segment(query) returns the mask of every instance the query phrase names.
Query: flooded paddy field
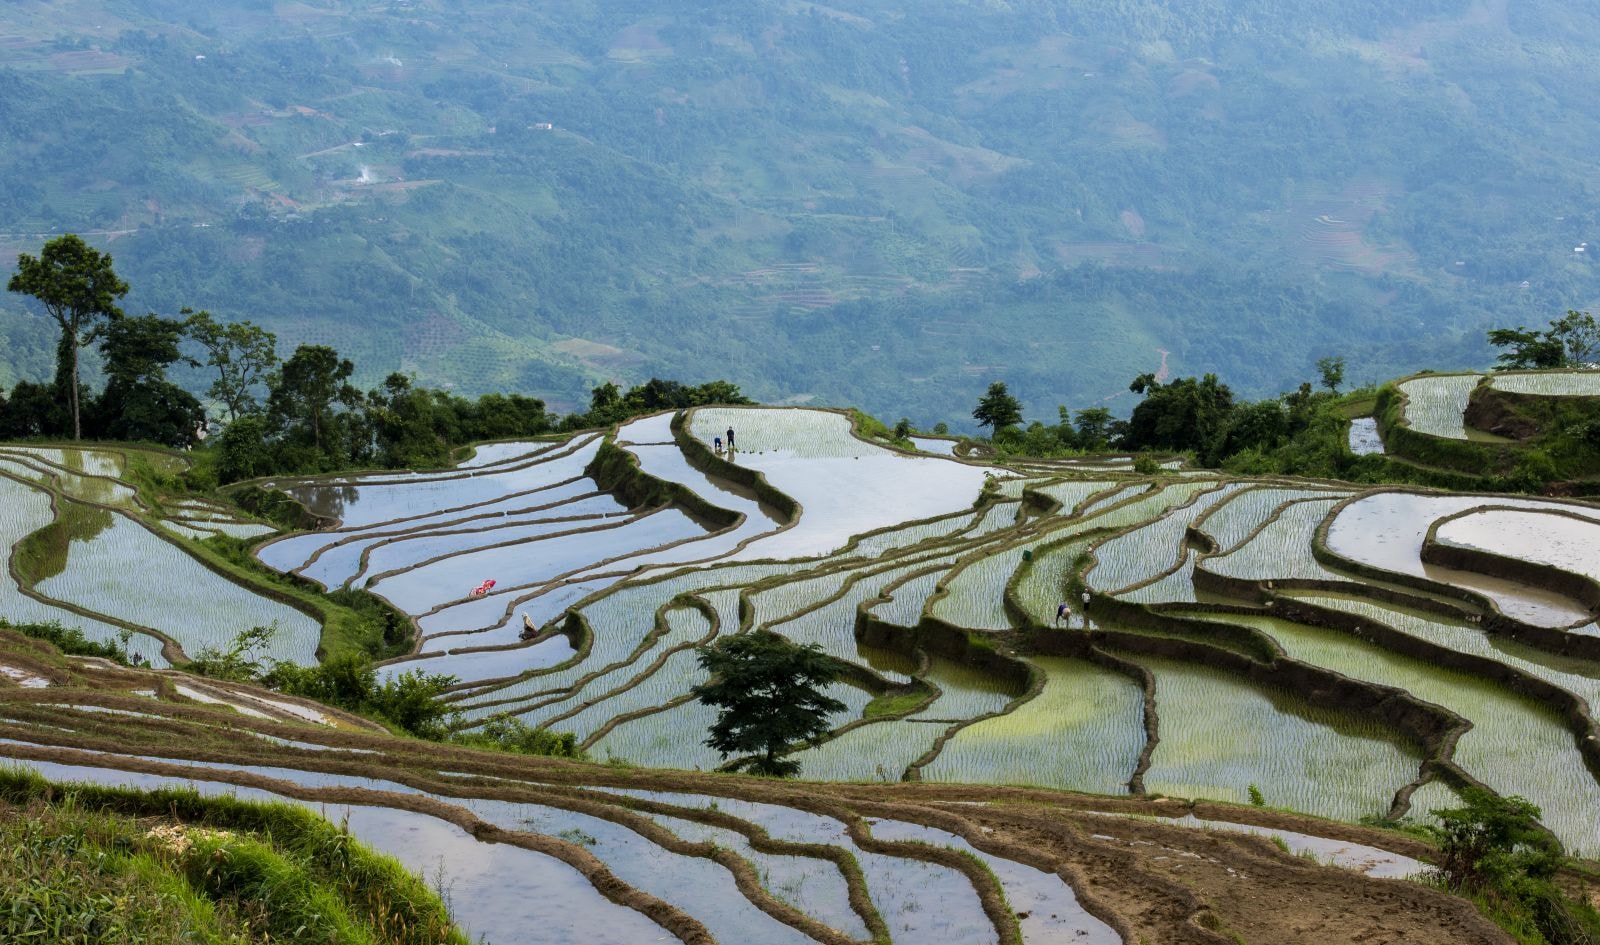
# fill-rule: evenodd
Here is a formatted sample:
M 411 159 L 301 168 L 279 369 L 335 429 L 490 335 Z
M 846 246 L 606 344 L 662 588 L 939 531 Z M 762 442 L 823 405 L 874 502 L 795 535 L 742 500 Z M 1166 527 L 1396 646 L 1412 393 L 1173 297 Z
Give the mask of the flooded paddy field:
M 914 451 L 860 437 L 843 412 L 771 408 L 698 408 L 552 442 L 486 444 L 453 469 L 276 481 L 322 528 L 284 534 L 238 510 L 189 499 L 163 504 L 121 479 L 118 457 L 0 451 L 0 529 L 17 565 L 0 588 L 0 618 L 59 620 L 102 642 L 127 638 L 156 668 L 226 644 L 243 628 L 275 623 L 270 659 L 314 663 L 325 627 L 308 611 L 207 556 L 211 534 L 251 539 L 260 565 L 331 588 L 356 587 L 395 608 L 416 631 L 411 651 L 378 667 L 386 681 L 412 671 L 451 675 L 449 728 L 465 735 L 505 719 L 569 733 L 597 764 L 518 758 L 396 738 L 296 700 L 145 668 L 53 667 L 0 650 L 0 751 L 54 779 L 175 783 L 286 798 L 348 816 L 352 832 L 420 869 L 459 875 L 458 902 L 479 903 L 467 928 L 491 941 L 513 941 L 529 897 L 556 896 L 580 913 L 550 925 L 548 941 L 976 942 L 1159 941 L 1166 919 L 1118 897 L 1164 895 L 1167 850 L 1193 850 L 1197 871 L 1238 863 L 1275 877 L 1274 852 L 1250 831 L 1275 830 L 1314 853 L 1354 844 L 1339 883 L 1380 883 L 1374 862 L 1409 870 L 1428 849 L 1399 835 L 1349 833 L 1362 818 L 1430 817 L 1469 782 L 1532 799 L 1568 850 L 1600 854 L 1600 784 L 1591 710 L 1600 693 L 1600 652 L 1560 644 L 1595 623 L 1594 599 L 1554 572 L 1595 583 L 1600 508 L 1580 502 L 1346 486 L 1167 469 L 1141 476 L 1122 458 L 995 467 L 927 442 Z M 817 742 L 792 749 L 804 784 L 766 783 L 715 772 L 733 761 L 703 744 L 714 715 L 691 691 L 708 680 L 695 648 L 758 629 L 816 647 L 844 672 L 828 691 L 844 704 Z M 1517 560 L 1524 570 L 1496 576 L 1475 558 L 1439 563 L 1450 550 Z M 1102 874 L 1115 861 L 1149 879 L 1136 895 Z M 1090 808 L 1157 818 L 1100 823 Z M 1414 409 L 1455 394 L 1429 388 L 1412 396 Z M 1449 931 L 1468 942 L 1481 932 L 1464 916 Z M 1294 826 L 1251 814 L 1253 797 Z M 515 902 L 491 904 L 491 889 L 513 890 Z

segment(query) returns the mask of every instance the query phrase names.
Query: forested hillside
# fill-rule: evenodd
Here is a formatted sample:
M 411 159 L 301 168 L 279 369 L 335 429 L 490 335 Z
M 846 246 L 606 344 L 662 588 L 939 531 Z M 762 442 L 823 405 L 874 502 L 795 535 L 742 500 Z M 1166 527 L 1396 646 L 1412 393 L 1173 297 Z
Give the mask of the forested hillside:
M 1485 327 L 1536 323 L 1597 301 L 1593 157 L 1600 149 L 1599 15 L 1582 5 L 1546 0 L 1331 0 L 1308 7 L 1265 2 L 1125 0 L 913 3 L 907 0 L 748 3 L 264 0 L 20 0 L 0 14 L 0 267 L 67 230 L 109 250 L 134 290 L 123 308 L 172 315 L 185 305 L 271 327 L 284 344 L 329 343 L 377 379 L 396 369 L 467 394 L 515 389 L 570 408 L 596 380 L 723 376 L 762 399 L 849 404 L 923 423 L 964 419 L 976 392 L 1001 375 L 1034 413 L 1095 405 L 1143 372 L 1222 373 L 1248 395 L 1274 394 L 1313 376 L 1317 357 L 1344 354 L 1353 381 L 1487 362 Z M 56 333 L 17 296 L 0 297 L 0 384 L 52 374 Z

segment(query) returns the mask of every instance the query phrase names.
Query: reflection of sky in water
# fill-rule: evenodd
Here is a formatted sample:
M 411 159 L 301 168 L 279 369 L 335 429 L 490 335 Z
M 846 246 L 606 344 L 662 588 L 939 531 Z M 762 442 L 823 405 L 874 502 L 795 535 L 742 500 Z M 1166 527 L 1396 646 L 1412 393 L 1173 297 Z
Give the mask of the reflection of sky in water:
M 1561 627 L 1589 620 L 1587 612 L 1575 603 L 1553 593 L 1490 576 L 1423 563 L 1420 556 L 1428 529 L 1439 519 L 1478 506 L 1491 505 L 1530 509 L 1560 509 L 1600 520 L 1600 511 L 1575 505 L 1536 500 L 1466 495 L 1423 495 L 1399 492 L 1381 492 L 1355 501 L 1339 514 L 1327 532 L 1327 546 L 1338 555 L 1387 570 L 1426 578 L 1475 591 L 1491 599 L 1508 615 L 1541 626 Z M 1517 556 L 1515 549 L 1497 542 L 1500 553 Z

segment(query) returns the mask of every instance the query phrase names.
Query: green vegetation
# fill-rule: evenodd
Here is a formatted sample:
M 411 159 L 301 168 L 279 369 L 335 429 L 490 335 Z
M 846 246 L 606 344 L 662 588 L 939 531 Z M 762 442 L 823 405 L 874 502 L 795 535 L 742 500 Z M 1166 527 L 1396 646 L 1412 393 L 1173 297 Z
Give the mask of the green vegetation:
M 65 654 L 104 658 L 120 664 L 127 664 L 128 658 L 124 647 L 108 642 L 100 642 L 88 640 L 81 629 L 74 627 L 65 627 L 58 622 L 40 623 L 13 623 L 0 617 L 0 630 L 11 630 L 49 643 Z
M 413 639 L 413 629 L 408 619 L 386 603 L 363 590 L 338 590 L 323 594 L 309 582 L 265 568 L 250 552 L 255 541 L 216 535 L 201 542 L 189 542 L 185 550 L 205 563 L 226 573 L 236 575 L 252 586 L 265 589 L 286 602 L 309 609 L 323 626 L 318 652 L 327 660 L 355 653 L 369 659 L 383 659 L 408 653 Z
M 980 427 L 987 427 L 996 432 L 1020 423 L 1022 419 L 1022 405 L 1016 398 L 1010 395 L 1004 382 L 997 381 L 992 383 L 973 411 L 971 416 L 979 422 Z
M 1501 797 L 1479 787 L 1465 787 L 1461 792 L 1463 807 L 1435 811 L 1439 824 L 1430 831 L 1441 849 L 1438 881 L 1450 890 L 1469 896 L 1521 943 L 1559 945 L 1588 945 L 1600 938 L 1600 914 L 1588 901 L 1569 897 L 1556 879 L 1561 863 L 1560 844 L 1539 825 L 1540 808 L 1520 797 Z
M 73 439 L 82 439 L 79 349 L 95 340 L 107 326 L 123 317 L 114 300 L 125 296 L 130 288 L 113 271 L 111 257 L 88 246 L 80 237 L 69 234 L 46 243 L 38 258 L 25 253 L 18 256 L 16 270 L 8 282 L 8 291 L 35 297 L 62 332 L 59 344 L 55 393 L 65 395 Z
M 466 945 L 439 899 L 395 861 L 372 853 L 310 811 L 292 806 L 203 797 L 192 790 L 166 789 L 148 792 L 87 786 L 63 788 L 26 772 L 0 769 L 0 848 L 7 851 L 7 868 L 0 872 L 0 940 L 87 945 L 113 941 L 136 945 L 190 941 L 226 945 L 249 943 L 414 943 Z
M 1504 349 L 1496 361 L 1498 369 L 1541 369 L 1590 367 L 1600 356 L 1600 325 L 1591 313 L 1568 310 L 1565 315 L 1555 320 L 1545 330 L 1531 330 L 1524 327 L 1491 329 L 1488 333 L 1489 344 Z
M 598 380 L 725 375 L 764 401 L 799 396 L 964 427 L 974 364 L 1005 373 L 1022 400 L 1095 404 L 1169 352 L 1174 371 L 1227 376 L 1249 398 L 1285 388 L 1331 349 L 1346 353 L 1353 383 L 1399 374 L 1416 362 L 1456 367 L 1486 361 L 1482 328 L 1584 299 L 1595 255 L 1571 252 L 1593 229 L 1582 198 L 1600 135 L 1581 54 L 1600 34 L 1593 11 L 1556 0 L 1527 0 L 1513 17 L 1484 19 L 1454 0 L 1336 0 L 1300 16 L 1254 1 L 1246 9 L 1130 0 L 931 9 L 901 0 L 863 0 L 840 10 L 777 4 L 747 10 L 639 4 L 620 17 L 584 5 L 330 3 L 315 8 L 93 1 L 18 21 L 1 59 L 0 99 L 13 104 L 0 150 L 0 200 L 13 235 L 74 231 L 113 244 L 136 312 L 202 304 L 223 320 L 254 320 L 288 343 L 324 343 L 354 360 L 363 390 L 398 370 L 467 395 L 514 389 L 570 411 Z M 46 378 L 54 367 L 54 335 L 18 305 L 0 312 L 0 379 Z
M 492 720 L 479 729 L 468 732 L 456 732 L 450 736 L 450 742 L 470 747 L 485 748 L 518 754 L 587 760 L 587 754 L 578 746 L 576 736 L 569 732 L 553 732 L 544 728 L 532 726 L 518 719 L 502 719 Z
M 838 678 L 838 666 L 815 644 L 797 647 L 778 635 L 765 629 L 722 639 L 697 649 L 698 663 L 714 678 L 689 690 L 701 703 L 721 709 L 705 743 L 726 758 L 736 753 L 760 753 L 738 763 L 755 774 L 784 778 L 799 773 L 801 763 L 778 756 L 799 743 L 812 742 L 830 730 L 828 715 L 845 710 L 845 704 L 823 693 L 820 688 Z

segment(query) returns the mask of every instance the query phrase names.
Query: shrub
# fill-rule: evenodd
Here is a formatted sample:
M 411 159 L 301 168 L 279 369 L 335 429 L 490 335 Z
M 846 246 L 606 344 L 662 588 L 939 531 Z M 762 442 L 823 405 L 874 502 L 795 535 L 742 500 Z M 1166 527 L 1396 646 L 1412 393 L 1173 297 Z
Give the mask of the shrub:
M 64 654 L 100 657 L 126 665 L 126 659 L 122 648 L 110 642 L 96 642 L 88 639 L 80 628 L 64 626 L 58 622 L 14 624 L 0 618 L 0 630 L 10 630 L 50 643 Z
M 570 758 L 582 760 L 587 756 L 577 744 L 576 736 L 569 732 L 555 732 L 545 728 L 532 726 L 519 719 L 497 719 L 486 724 L 482 729 L 469 733 L 457 733 L 450 738 L 452 742 L 472 747 L 483 747 L 527 755 Z

